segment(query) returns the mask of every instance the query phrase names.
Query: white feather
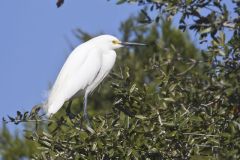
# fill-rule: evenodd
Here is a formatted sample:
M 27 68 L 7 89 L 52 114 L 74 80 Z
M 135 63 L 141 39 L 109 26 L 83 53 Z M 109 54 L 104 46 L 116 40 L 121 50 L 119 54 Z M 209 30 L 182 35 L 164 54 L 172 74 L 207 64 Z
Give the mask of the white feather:
M 104 50 L 105 44 L 94 45 L 97 41 L 101 40 L 101 35 L 100 38 L 96 38 L 89 41 L 79 46 L 70 54 L 62 68 L 51 90 L 47 100 L 43 107 L 47 113 L 47 117 L 57 112 L 62 106 L 66 101 L 74 97 L 79 91 L 83 90 L 87 93 L 92 92 L 106 76 L 109 72 L 113 66 L 115 61 L 116 55 L 115 51 L 108 48 Z M 109 39 L 109 43 L 111 42 Z
M 65 101 L 69 100 L 77 96 L 83 91 L 85 92 L 84 97 L 84 115 L 88 120 L 86 111 L 87 105 L 87 98 L 88 94 L 92 92 L 103 80 L 109 73 L 115 63 L 116 55 L 115 49 L 122 47 L 124 45 L 144 45 L 144 44 L 125 42 L 121 42 L 116 38 L 110 35 L 103 35 L 92 39 L 82 44 L 75 49 L 73 51 L 68 57 L 59 74 L 50 92 L 47 100 L 44 104 L 43 107 L 47 114 L 49 116 L 57 112 L 61 108 Z

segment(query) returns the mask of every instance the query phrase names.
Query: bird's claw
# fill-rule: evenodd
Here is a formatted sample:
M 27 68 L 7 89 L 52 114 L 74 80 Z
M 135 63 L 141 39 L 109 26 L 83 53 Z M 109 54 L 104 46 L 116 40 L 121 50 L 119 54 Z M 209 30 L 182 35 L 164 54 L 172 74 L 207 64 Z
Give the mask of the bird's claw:
M 87 112 L 86 114 L 85 112 L 83 116 L 84 120 L 86 120 L 87 124 L 88 127 L 93 128 L 90 120 L 89 119 Z

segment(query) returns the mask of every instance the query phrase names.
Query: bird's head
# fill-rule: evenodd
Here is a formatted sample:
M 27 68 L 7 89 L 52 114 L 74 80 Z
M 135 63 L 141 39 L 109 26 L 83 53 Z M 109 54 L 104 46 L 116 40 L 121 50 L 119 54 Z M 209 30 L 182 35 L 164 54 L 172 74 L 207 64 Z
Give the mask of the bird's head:
M 95 38 L 99 43 L 97 43 L 105 48 L 112 49 L 116 49 L 127 46 L 143 46 L 147 45 L 142 43 L 128 42 L 123 42 L 121 41 L 117 38 L 111 35 L 102 35 Z

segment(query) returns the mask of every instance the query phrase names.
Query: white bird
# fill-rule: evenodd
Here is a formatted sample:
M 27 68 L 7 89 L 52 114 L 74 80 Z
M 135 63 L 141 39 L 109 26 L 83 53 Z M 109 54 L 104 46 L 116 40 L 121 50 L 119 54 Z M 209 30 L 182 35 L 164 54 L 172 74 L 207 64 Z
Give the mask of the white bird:
M 110 35 L 101 35 L 90 40 L 80 45 L 74 49 L 67 59 L 60 72 L 51 90 L 50 90 L 48 98 L 43 107 L 48 117 L 54 114 L 63 106 L 64 102 L 68 101 L 75 97 L 79 96 L 80 93 L 84 92 L 84 117 L 87 118 L 87 100 L 88 94 L 92 92 L 103 80 L 109 73 L 115 63 L 116 55 L 115 49 L 125 46 L 138 45 L 146 45 L 144 44 L 138 43 L 122 42 L 115 37 Z

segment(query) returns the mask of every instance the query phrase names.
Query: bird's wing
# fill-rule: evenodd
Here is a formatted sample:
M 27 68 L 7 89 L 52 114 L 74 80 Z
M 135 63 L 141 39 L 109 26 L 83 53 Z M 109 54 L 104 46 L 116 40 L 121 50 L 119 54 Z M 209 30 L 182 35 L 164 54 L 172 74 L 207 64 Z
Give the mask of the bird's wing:
M 98 74 L 94 80 L 88 87 L 86 91 L 87 92 L 91 93 L 103 80 L 109 73 L 113 66 L 115 62 L 116 56 L 116 52 L 112 50 L 113 51 L 108 51 L 108 53 L 103 54 L 102 59 L 102 63 L 101 68 Z
M 50 93 L 46 106 L 45 110 L 46 110 L 48 114 L 53 114 L 57 112 L 62 106 L 64 102 L 68 100 L 73 96 L 80 90 L 82 90 L 86 88 L 94 79 L 98 73 L 101 67 L 102 59 L 101 55 L 99 50 L 89 48 L 79 47 L 81 48 L 77 48 L 70 54 L 62 68 L 50 92 Z

